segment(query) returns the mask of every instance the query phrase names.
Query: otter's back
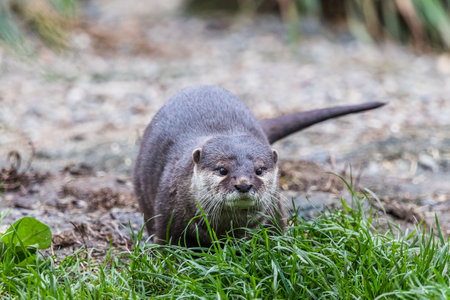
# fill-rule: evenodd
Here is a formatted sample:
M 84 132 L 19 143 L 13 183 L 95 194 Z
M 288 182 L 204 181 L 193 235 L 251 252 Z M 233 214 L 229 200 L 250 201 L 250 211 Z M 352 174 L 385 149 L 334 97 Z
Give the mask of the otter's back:
M 250 134 L 264 141 L 268 141 L 256 119 L 252 113 L 238 98 L 228 91 L 222 88 L 215 86 L 197 86 L 189 88 L 183 89 L 168 101 L 160 110 L 152 121 L 152 133 L 155 137 L 166 138 L 168 133 L 171 138 L 176 137 L 183 139 L 187 137 L 194 138 L 201 136 L 239 134 Z

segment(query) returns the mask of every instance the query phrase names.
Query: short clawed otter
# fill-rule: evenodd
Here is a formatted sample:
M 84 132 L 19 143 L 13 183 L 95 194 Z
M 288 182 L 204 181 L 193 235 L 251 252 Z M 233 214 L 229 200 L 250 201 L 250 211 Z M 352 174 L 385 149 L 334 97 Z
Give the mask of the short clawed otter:
M 201 207 L 217 236 L 222 236 L 229 230 L 244 227 L 254 227 L 260 224 L 269 224 L 276 219 L 276 225 L 284 229 L 286 216 L 283 202 L 279 196 L 278 181 L 277 153 L 270 145 L 283 137 L 319 122 L 340 116 L 381 107 L 384 103 L 372 102 L 359 105 L 335 107 L 289 114 L 275 118 L 258 121 L 251 112 L 237 97 L 226 90 L 216 86 L 195 86 L 180 91 L 161 108 L 145 130 L 134 172 L 134 184 L 137 197 L 146 222 L 148 232 L 159 242 L 181 243 L 187 246 L 207 246 L 212 242 L 203 217 L 194 218 L 201 215 Z M 233 235 L 242 236 L 243 231 L 234 230 Z

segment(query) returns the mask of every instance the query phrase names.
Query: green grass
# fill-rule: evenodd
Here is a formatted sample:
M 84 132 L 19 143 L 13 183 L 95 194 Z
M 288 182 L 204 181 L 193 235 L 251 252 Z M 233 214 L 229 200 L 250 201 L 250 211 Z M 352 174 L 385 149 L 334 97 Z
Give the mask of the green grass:
M 384 231 L 375 228 L 372 215 L 363 213 L 360 201 L 354 197 L 352 210 L 344 201 L 345 210 L 326 213 L 309 222 L 296 217 L 284 234 L 265 228 L 253 231 L 250 239 L 238 240 L 231 238 L 216 242 L 211 248 L 189 249 L 177 246 L 163 246 L 146 243 L 142 238 L 142 232 L 132 236 L 135 245 L 128 252 L 113 255 L 112 249 L 101 264 L 96 262 L 90 254 L 91 249 L 85 249 L 64 258 L 48 257 L 44 258 L 37 256 L 25 266 L 12 262 L 12 247 L 0 256 L 0 297 L 22 298 L 83 299 L 134 299 L 151 297 L 157 299 L 388 299 L 448 299 L 450 295 L 450 263 L 449 240 L 445 241 L 437 225 L 437 235 L 431 230 L 404 232 L 393 226 Z

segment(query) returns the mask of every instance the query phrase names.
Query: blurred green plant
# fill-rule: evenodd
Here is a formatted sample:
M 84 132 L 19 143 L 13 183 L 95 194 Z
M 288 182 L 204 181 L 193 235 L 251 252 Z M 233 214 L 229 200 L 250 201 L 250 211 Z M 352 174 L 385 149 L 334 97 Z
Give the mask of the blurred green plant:
M 298 30 L 300 19 L 305 16 L 312 16 L 324 23 L 331 26 L 343 25 L 358 39 L 378 42 L 384 39 L 394 39 L 404 44 L 408 44 L 422 50 L 432 48 L 440 50 L 450 50 L 450 0 L 384 0 L 380 1 L 362 0 L 234 0 L 230 1 L 212 0 L 186 0 L 185 7 L 188 12 L 203 13 L 219 10 L 236 13 L 276 12 L 280 14 L 288 29 L 288 36 L 292 41 L 292 33 L 300 34 Z M 297 28 L 297 32 L 293 28 Z
M 16 52 L 22 54 L 29 54 L 32 50 L 32 46 L 29 41 L 28 36 L 34 35 L 48 46 L 58 50 L 67 47 L 68 39 L 68 33 L 75 20 L 77 0 L 2 0 L 0 3 L 0 40 L 11 48 Z
M 450 50 L 450 0 L 399 0 L 377 1 L 347 0 L 342 2 L 347 2 L 348 7 L 346 16 L 349 21 L 351 31 L 358 37 L 355 27 L 357 26 L 364 29 L 365 33 L 371 38 L 377 40 L 388 37 L 399 41 L 403 43 L 410 44 L 420 49 L 432 48 Z

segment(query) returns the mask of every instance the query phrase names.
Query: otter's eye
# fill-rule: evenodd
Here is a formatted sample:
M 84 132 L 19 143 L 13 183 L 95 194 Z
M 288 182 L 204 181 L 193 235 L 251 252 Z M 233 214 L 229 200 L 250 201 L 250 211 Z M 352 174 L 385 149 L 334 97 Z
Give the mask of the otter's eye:
M 224 176 L 228 174 L 228 170 L 227 169 L 223 167 L 220 167 L 215 170 L 222 176 Z
M 263 172 L 263 168 L 257 168 L 255 171 L 256 175 L 260 176 L 260 174 L 261 176 Z

